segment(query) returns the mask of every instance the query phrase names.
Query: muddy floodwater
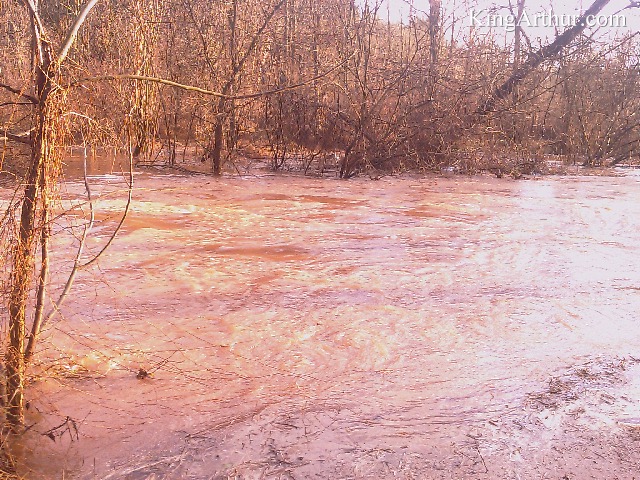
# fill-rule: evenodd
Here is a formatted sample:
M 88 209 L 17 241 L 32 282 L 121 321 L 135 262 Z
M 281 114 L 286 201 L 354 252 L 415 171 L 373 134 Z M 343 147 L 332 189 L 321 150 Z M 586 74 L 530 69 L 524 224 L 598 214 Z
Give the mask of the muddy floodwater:
M 285 176 L 212 177 L 171 175 L 136 173 L 133 207 L 117 239 L 95 266 L 81 272 L 60 316 L 46 328 L 28 391 L 30 431 L 12 448 L 28 478 L 171 479 L 307 479 L 423 479 L 636 478 L 640 467 L 640 320 L 640 176 L 630 171 L 615 177 L 564 177 L 517 181 L 480 177 L 407 177 L 343 181 Z M 89 238 L 87 256 L 98 251 L 115 227 L 126 200 L 125 183 L 117 175 L 91 177 L 97 222 Z M 56 223 L 54 293 L 69 271 L 75 241 L 67 226 L 80 223 L 82 215 L 76 211 Z M 61 209 L 82 198 L 84 184 L 71 180 L 63 186 Z

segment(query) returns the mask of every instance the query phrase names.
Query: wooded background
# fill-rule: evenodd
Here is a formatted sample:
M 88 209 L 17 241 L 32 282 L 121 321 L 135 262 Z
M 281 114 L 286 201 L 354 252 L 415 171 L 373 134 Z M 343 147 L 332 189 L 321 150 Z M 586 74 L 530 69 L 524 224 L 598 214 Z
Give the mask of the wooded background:
M 338 0 L 213 0 L 154 0 L 146 1 L 114 0 L 99 2 L 84 25 L 63 69 L 76 84 L 68 98 L 67 144 L 121 145 L 126 128 L 133 128 L 138 161 L 175 163 L 199 158 L 220 174 L 226 161 L 240 155 L 267 156 L 273 169 L 299 169 L 310 173 L 329 163 L 344 178 L 362 171 L 453 168 L 468 173 L 487 168 L 506 173 L 538 169 L 543 155 L 557 155 L 567 161 L 595 165 L 637 161 L 640 136 L 639 105 L 639 45 L 637 33 L 602 37 L 588 29 L 524 79 L 508 98 L 498 102 L 490 115 L 478 115 L 478 108 L 494 89 L 540 48 L 519 27 L 506 43 L 503 30 L 471 27 L 467 18 L 458 18 L 439 0 L 402 22 L 392 22 L 381 4 Z M 0 4 L 0 82 L 33 96 L 30 21 L 21 2 L 11 1 Z M 31 128 L 31 101 L 0 88 L 0 126 L 6 134 L 2 155 L 6 166 L 15 164 L 20 150 L 11 139 Z M 41 17 L 55 45 L 62 38 L 82 6 L 82 1 L 59 2 L 40 0 Z M 229 97 L 203 95 L 164 84 L 126 79 L 103 81 L 95 77 L 128 74 L 160 78 L 220 93 Z M 242 95 L 298 86 L 275 94 L 244 99 Z M 527 5 L 521 0 L 511 11 L 517 15 Z

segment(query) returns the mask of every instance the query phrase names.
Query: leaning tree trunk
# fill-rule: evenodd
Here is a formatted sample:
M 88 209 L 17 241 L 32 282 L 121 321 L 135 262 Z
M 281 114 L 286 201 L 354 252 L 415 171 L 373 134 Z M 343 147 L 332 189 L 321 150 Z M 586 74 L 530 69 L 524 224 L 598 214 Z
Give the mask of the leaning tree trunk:
M 589 18 L 599 13 L 611 0 L 595 0 L 586 12 L 577 20 L 576 24 L 557 36 L 554 42 L 541 48 L 537 52 L 530 54 L 526 61 L 515 70 L 509 78 L 492 92 L 483 102 L 477 110 L 478 115 L 486 115 L 494 110 L 497 102 L 506 98 L 513 93 L 516 87 L 540 65 L 545 61 L 556 56 L 578 36 L 586 27 Z

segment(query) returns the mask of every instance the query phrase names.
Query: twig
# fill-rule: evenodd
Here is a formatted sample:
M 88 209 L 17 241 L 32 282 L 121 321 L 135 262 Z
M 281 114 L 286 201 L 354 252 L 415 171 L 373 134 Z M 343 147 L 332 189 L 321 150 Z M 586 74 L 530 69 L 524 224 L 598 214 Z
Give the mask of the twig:
M 477 443 L 475 446 L 478 454 L 480 458 L 485 469 L 485 473 L 488 473 L 489 471 L 484 459 L 480 451 L 479 445 Z
M 65 420 L 59 425 L 41 434 L 48 437 L 55 442 L 56 438 L 61 438 L 65 432 L 68 432 L 72 441 L 73 441 L 75 433 L 75 439 L 79 441 L 79 433 L 76 422 L 71 417 L 67 416 Z
M 131 141 L 129 141 L 129 170 L 128 193 L 128 197 L 125 209 L 119 223 L 114 231 L 112 235 L 102 249 L 90 260 L 79 267 L 81 268 L 85 268 L 97 261 L 110 246 L 121 229 L 128 213 L 132 202 L 133 182 L 133 152 L 131 146 Z

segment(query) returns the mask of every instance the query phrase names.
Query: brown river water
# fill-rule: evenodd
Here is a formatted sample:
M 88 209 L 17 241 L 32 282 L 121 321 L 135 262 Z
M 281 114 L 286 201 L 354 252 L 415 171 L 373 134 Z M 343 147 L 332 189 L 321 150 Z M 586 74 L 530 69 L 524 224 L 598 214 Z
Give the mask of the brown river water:
M 544 429 L 509 428 L 529 414 L 527 395 L 545 388 L 551 377 L 579 363 L 640 357 L 640 175 L 632 172 L 616 177 L 565 177 L 515 181 L 483 177 L 393 177 L 344 181 L 286 176 L 209 177 L 136 173 L 133 207 L 121 233 L 96 266 L 81 272 L 60 317 L 46 327 L 28 394 L 31 401 L 27 424 L 34 426 L 13 449 L 29 478 L 239 478 L 545 478 L 527 475 L 527 467 L 548 444 Z M 98 222 L 88 241 L 89 253 L 98 251 L 113 229 L 126 201 L 125 183 L 117 176 L 91 176 Z M 615 430 L 617 416 L 640 417 L 640 382 L 636 373 L 625 378 L 626 397 L 584 414 L 584 428 Z M 57 224 L 54 284 L 60 285 L 69 270 L 73 240 L 67 229 L 71 216 Z M 63 187 L 61 209 L 82 198 L 83 183 L 69 180 Z

